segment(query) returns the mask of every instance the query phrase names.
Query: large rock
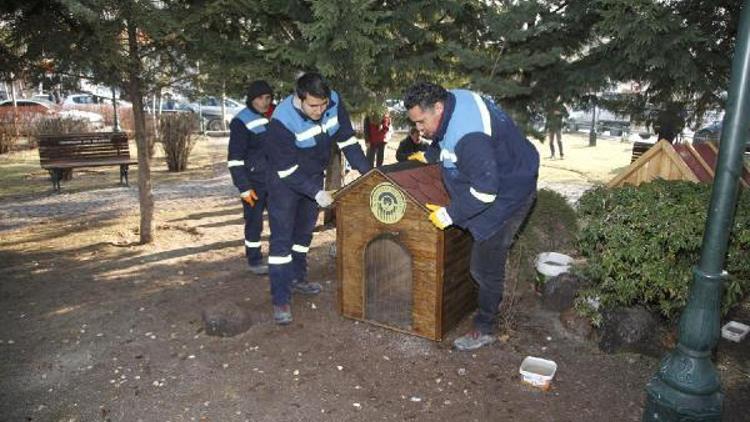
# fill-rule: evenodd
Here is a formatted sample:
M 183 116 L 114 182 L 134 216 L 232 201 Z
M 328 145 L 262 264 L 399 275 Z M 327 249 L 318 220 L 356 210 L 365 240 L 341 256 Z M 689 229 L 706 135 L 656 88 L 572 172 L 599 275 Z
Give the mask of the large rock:
M 656 336 L 657 321 L 651 313 L 643 307 L 638 306 L 630 308 L 618 308 L 604 313 L 600 331 L 601 335 L 599 345 L 600 349 L 608 354 L 622 351 L 628 351 L 652 355 L 658 353 L 658 343 Z
M 592 325 L 588 318 L 578 315 L 574 308 L 569 308 L 560 313 L 559 319 L 566 332 L 575 338 L 581 340 L 589 339 L 593 331 Z
M 212 306 L 204 310 L 202 316 L 206 334 L 214 336 L 231 337 L 248 330 L 252 324 L 251 318 L 247 312 L 235 303 L 227 302 L 223 302 Z
M 568 273 L 564 273 L 551 278 L 546 281 L 543 287 L 543 294 L 542 298 L 544 308 L 558 312 L 560 312 L 573 306 L 574 299 L 577 293 L 583 284 L 582 280 L 573 274 Z

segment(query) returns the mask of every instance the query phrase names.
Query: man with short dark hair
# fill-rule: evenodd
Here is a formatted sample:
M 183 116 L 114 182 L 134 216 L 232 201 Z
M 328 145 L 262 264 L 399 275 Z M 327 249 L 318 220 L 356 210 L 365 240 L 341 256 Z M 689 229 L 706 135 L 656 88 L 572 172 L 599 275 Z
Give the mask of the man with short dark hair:
M 266 186 L 266 155 L 264 149 L 264 138 L 268 121 L 265 115 L 270 109 L 273 92 L 269 84 L 262 80 L 256 80 L 250 84 L 247 91 L 246 106 L 230 121 L 230 135 L 228 151 L 228 166 L 233 183 L 239 189 L 245 223 L 244 238 L 246 257 L 251 272 L 258 275 L 267 274 L 269 269 L 262 260 L 260 237 L 263 225 L 263 213 L 266 208 L 267 191 Z
M 270 249 L 268 262 L 274 317 L 276 324 L 288 324 L 293 321 L 290 304 L 292 291 L 302 294 L 318 294 L 321 290 L 321 285 L 307 280 L 307 256 L 320 207 L 329 207 L 333 202 L 332 194 L 323 189 L 324 172 L 331 158 L 331 147 L 334 142 L 342 151 L 353 167 L 363 174 L 371 169 L 354 134 L 349 116 L 338 93 L 331 89 L 319 73 L 306 73 L 297 80 L 295 92 L 280 103 L 274 112 L 269 127 L 267 150 L 270 167 L 269 182 L 269 217 L 271 229 Z
M 419 130 L 415 126 L 410 129 L 408 136 L 400 142 L 396 152 L 396 158 L 398 162 L 407 161 L 410 156 L 417 152 L 423 152 L 427 150 L 428 144 L 422 142 Z
M 417 83 L 407 90 L 404 101 L 409 117 L 424 136 L 434 141 L 427 151 L 415 153 L 409 158 L 428 163 L 441 162 L 443 180 L 451 200 L 447 207 L 426 204 L 431 211 L 428 219 L 441 230 L 453 225 L 468 229 L 474 238 L 471 254 L 470 273 L 478 285 L 478 309 L 472 330 L 453 341 L 458 350 L 473 350 L 494 342 L 495 318 L 503 295 L 505 264 L 508 250 L 516 233 L 529 212 L 535 199 L 539 162 L 539 157 L 535 148 L 520 132 L 509 116 L 493 103 L 468 90 L 446 90 L 441 86 L 430 83 Z

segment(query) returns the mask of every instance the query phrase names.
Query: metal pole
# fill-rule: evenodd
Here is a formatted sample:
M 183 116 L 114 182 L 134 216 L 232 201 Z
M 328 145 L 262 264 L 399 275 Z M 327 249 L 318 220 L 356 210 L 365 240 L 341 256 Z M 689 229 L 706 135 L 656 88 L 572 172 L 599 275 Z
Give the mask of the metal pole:
M 589 146 L 596 146 L 597 140 L 596 126 L 597 124 L 597 99 L 596 94 L 593 99 L 592 117 L 591 126 L 589 134 Z
M 723 269 L 735 209 L 746 139 L 750 133 L 750 125 L 747 117 L 750 111 L 750 0 L 746 0 L 742 11 L 733 62 L 732 75 L 726 114 L 724 120 L 717 167 L 703 240 L 700 262 L 693 270 L 694 277 L 687 305 L 681 317 L 679 327 L 679 341 L 677 347 L 664 358 L 658 371 L 646 387 L 647 399 L 643 417 L 643 421 L 720 421 L 723 395 L 718 374 L 711 360 L 711 352 L 717 343 L 719 335 L 721 294 L 727 274 Z

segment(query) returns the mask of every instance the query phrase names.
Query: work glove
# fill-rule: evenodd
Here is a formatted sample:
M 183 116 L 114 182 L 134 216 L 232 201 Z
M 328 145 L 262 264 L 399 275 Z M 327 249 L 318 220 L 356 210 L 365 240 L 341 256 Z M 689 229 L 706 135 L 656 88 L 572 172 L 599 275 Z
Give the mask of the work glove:
M 442 207 L 434 204 L 426 203 L 425 205 L 431 212 L 429 216 L 429 219 L 438 229 L 443 230 L 449 226 L 453 224 L 453 222 L 445 207 Z
M 254 207 L 256 202 L 258 199 L 258 197 L 254 189 L 250 189 L 246 191 L 245 191 L 240 194 L 241 199 L 252 207 Z
M 335 201 L 330 191 L 321 190 L 315 195 L 315 199 L 318 205 L 322 208 L 328 208 Z
M 423 151 L 418 151 L 408 156 L 408 160 L 418 161 L 419 162 L 427 164 L 427 160 Z

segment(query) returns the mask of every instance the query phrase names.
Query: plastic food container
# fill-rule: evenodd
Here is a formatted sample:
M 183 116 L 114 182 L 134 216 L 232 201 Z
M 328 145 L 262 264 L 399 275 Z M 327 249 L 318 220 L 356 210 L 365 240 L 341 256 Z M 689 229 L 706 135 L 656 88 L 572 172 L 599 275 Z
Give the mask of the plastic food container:
M 728 340 L 738 343 L 743 340 L 750 330 L 750 326 L 734 321 L 730 321 L 724 325 L 721 329 L 722 337 Z
M 551 384 L 551 381 L 555 374 L 557 369 L 557 364 L 553 361 L 531 356 L 527 356 L 521 364 L 519 372 L 522 376 L 524 382 L 536 387 L 546 390 L 550 388 Z
M 567 255 L 555 252 L 544 252 L 537 255 L 535 262 L 535 266 L 538 272 L 548 278 L 557 276 L 568 271 L 573 261 L 573 258 Z

